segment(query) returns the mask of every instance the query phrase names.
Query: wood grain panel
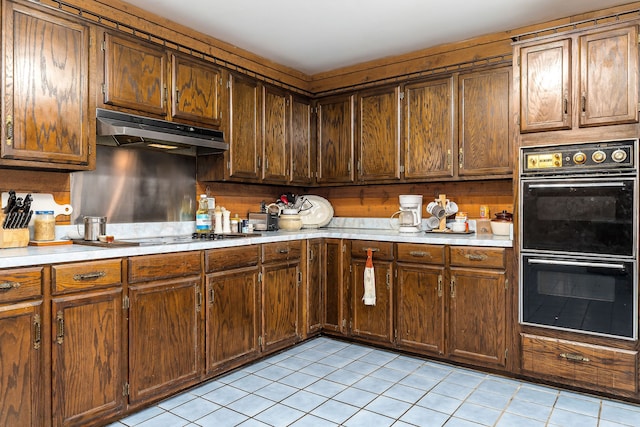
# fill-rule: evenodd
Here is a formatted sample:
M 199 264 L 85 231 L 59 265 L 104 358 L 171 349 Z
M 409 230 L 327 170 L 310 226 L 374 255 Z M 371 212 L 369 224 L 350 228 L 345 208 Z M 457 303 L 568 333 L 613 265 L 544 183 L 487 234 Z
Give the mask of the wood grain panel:
M 354 153 L 354 100 L 352 95 L 323 99 L 317 103 L 317 148 L 318 152 L 317 161 L 318 183 L 350 183 L 354 181 L 353 159 Z
M 243 267 L 254 266 L 258 264 L 260 256 L 260 245 L 245 246 L 224 248 L 205 250 L 205 272 L 210 273 Z
M 85 290 L 89 288 L 97 288 L 118 285 L 122 283 L 121 262 L 120 258 L 115 260 L 95 261 L 80 263 L 72 263 L 52 266 L 52 294 L 67 292 Z
M 172 117 L 185 119 L 219 126 L 221 113 L 220 98 L 220 92 L 222 88 L 222 71 L 205 63 L 193 61 L 192 59 L 177 55 L 172 55 Z
M 42 284 L 44 267 L 33 267 L 31 268 L 7 269 L 3 269 L 0 275 L 0 303 L 4 303 L 21 300 L 41 296 L 43 292 L 43 288 Z
M 444 265 L 445 261 L 445 247 L 438 245 L 415 244 L 411 243 L 397 243 L 397 258 L 398 262 L 405 262 L 425 264 L 431 264 Z
M 289 179 L 289 142 L 290 132 L 288 128 L 290 125 L 290 98 L 285 91 L 268 86 L 264 86 L 263 99 L 264 104 L 263 111 L 264 116 L 263 123 L 262 138 L 263 156 L 262 179 L 269 182 L 281 182 L 286 183 Z
M 183 252 L 177 253 L 139 256 L 128 259 L 128 267 L 129 283 L 157 280 L 200 274 L 201 269 L 200 252 Z

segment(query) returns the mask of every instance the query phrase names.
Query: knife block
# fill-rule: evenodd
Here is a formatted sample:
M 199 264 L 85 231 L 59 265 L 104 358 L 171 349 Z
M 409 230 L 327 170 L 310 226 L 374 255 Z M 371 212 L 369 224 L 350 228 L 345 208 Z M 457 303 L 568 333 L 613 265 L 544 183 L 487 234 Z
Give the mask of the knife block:
M 24 247 L 28 246 L 29 242 L 29 228 L 11 229 L 6 229 L 0 228 L 0 248 L 11 248 Z M 4 220 L 5 214 L 0 213 L 0 225 Z

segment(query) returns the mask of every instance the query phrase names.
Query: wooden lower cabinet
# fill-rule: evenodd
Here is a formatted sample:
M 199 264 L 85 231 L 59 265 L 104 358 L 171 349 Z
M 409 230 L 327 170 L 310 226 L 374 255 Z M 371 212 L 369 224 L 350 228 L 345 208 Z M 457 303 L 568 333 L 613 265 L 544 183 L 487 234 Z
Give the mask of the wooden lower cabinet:
M 351 276 L 352 289 L 351 296 L 351 336 L 383 342 L 391 343 L 393 338 L 393 302 L 392 298 L 393 260 L 393 243 L 384 242 L 353 241 L 352 245 Z M 366 266 L 367 248 L 373 251 L 372 263 L 374 268 L 376 301 L 374 305 L 365 305 L 363 301 L 364 291 L 364 273 Z
M 204 335 L 201 330 L 201 314 L 203 297 L 201 291 L 202 281 L 200 263 L 200 252 L 189 252 L 157 255 L 140 256 L 129 259 L 129 335 L 128 339 L 129 357 L 128 373 L 129 377 L 129 402 L 132 407 L 172 394 L 181 388 L 198 383 L 202 376 L 202 358 L 201 351 L 204 347 Z M 154 277 L 167 277 L 162 280 L 155 280 Z
M 261 348 L 263 352 L 269 352 L 284 348 L 298 341 L 300 336 L 298 318 L 299 288 L 302 281 L 301 272 L 301 263 L 302 241 L 290 241 L 288 242 L 263 244 L 261 276 L 262 315 L 261 324 Z
M 526 334 L 521 334 L 522 358 L 522 373 L 543 379 L 610 393 L 615 392 L 636 395 L 638 388 L 638 352 L 599 345 L 595 345 L 560 339 Z
M 301 298 L 301 316 L 303 320 L 302 324 L 305 337 L 311 336 L 320 332 L 324 321 L 325 308 L 324 299 L 324 282 L 325 260 L 326 256 L 322 239 L 315 239 L 307 241 L 305 274 L 303 274 L 305 284 Z
M 322 275 L 323 285 L 323 294 L 324 320 L 323 331 L 330 334 L 345 335 L 347 332 L 347 302 L 349 278 L 345 276 L 345 260 L 347 243 L 341 239 L 324 239 L 323 247 L 324 259 L 322 263 L 324 270 Z
M 258 339 L 260 306 L 258 276 L 259 246 L 250 246 L 208 250 L 205 254 L 206 287 L 205 298 L 206 371 L 207 377 L 258 357 L 260 350 Z
M 125 393 L 123 331 L 123 295 L 121 271 L 121 260 L 112 260 L 56 265 L 52 267 L 51 335 L 52 426 L 82 426 L 97 423 L 102 419 L 122 413 L 125 406 Z
M 46 397 L 44 389 L 44 354 L 45 348 L 43 344 L 44 334 L 48 323 L 43 319 L 42 277 L 43 267 L 2 270 L 0 274 L 0 388 L 1 392 L 0 403 L 0 426 L 33 427 L 43 425 Z
M 452 359 L 488 366 L 505 368 L 508 351 L 507 342 L 507 318 L 509 320 L 507 303 L 506 252 L 505 248 L 450 247 L 449 314 L 449 331 L 448 353 Z
M 444 259 L 444 246 L 438 245 L 430 245 L 397 243 L 397 250 L 396 316 L 396 342 L 399 347 L 440 355 L 445 354 L 445 303 L 446 297 L 444 289 L 445 272 Z

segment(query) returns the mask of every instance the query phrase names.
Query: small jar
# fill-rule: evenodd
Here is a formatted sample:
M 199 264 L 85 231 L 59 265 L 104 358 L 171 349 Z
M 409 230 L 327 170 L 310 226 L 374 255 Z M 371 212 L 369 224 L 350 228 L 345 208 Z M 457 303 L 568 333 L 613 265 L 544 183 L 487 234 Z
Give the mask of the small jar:
M 34 241 L 50 241 L 55 240 L 55 217 L 53 211 L 36 211 L 34 218 Z

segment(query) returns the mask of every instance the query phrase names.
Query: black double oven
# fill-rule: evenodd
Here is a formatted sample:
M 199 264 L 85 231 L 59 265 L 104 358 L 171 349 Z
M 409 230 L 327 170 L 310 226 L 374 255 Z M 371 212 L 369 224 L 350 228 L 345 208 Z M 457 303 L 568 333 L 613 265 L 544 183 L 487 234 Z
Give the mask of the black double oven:
M 638 207 L 637 139 L 554 146 L 525 147 L 521 149 L 519 213 L 520 249 L 519 313 L 521 324 L 631 340 L 638 339 L 638 285 L 637 281 Z

